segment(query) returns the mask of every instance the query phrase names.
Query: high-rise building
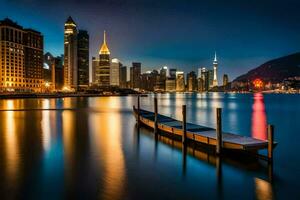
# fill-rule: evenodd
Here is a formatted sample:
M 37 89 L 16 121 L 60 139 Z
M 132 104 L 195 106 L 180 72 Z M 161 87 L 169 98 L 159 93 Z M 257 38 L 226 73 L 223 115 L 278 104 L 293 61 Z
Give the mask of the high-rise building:
M 46 84 L 47 83 L 53 83 L 52 76 L 52 71 L 55 71 L 54 67 L 55 65 L 55 61 L 54 57 L 51 53 L 47 52 L 44 56 L 43 73 L 43 78 Z
M 229 79 L 227 74 L 224 74 L 223 77 L 223 86 L 227 86 L 229 82 Z
M 208 70 L 208 77 L 209 85 L 209 89 L 213 87 L 214 87 L 214 70 Z
M 110 52 L 106 42 L 106 33 L 104 30 L 103 43 L 99 52 L 99 64 L 97 68 L 96 66 L 96 81 L 100 87 L 109 87 L 110 85 Z
M 166 89 L 164 89 L 168 92 L 175 92 L 176 90 L 176 78 L 167 78 L 166 81 Z
M 185 85 L 184 72 L 180 71 L 177 71 L 176 74 L 176 91 L 180 92 L 184 92 L 185 90 Z
M 64 85 L 64 77 L 63 60 L 64 60 L 63 55 L 62 56 L 58 56 L 54 58 L 55 62 L 54 83 L 55 81 L 54 89 L 57 90 L 62 90 Z M 52 73 L 53 75 L 53 72 Z
M 203 82 L 203 91 L 208 91 L 210 87 L 209 76 L 209 70 L 208 72 L 204 66 L 201 70 L 201 78 Z
M 44 86 L 43 79 L 43 37 L 40 32 L 30 29 L 25 29 L 21 26 L 11 20 L 7 18 L 0 22 L 0 90 L 17 91 L 41 91 Z
M 71 17 L 70 15 L 64 25 L 64 87 L 65 87 L 69 89 L 74 88 L 72 89 L 77 89 L 78 85 L 78 73 L 77 44 L 77 28 L 76 24 Z
M 195 72 L 193 71 L 187 74 L 187 90 L 190 92 L 196 91 L 197 89 L 197 76 Z
M 112 58 L 110 69 L 110 85 L 113 86 L 119 86 L 120 84 L 120 69 L 121 65 L 122 65 L 118 59 L 114 58 L 113 60 Z
M 204 92 L 205 91 L 204 86 L 204 82 L 202 78 L 200 77 L 199 76 L 197 80 L 198 82 L 198 91 L 200 92 Z
M 169 72 L 169 77 L 175 79 L 176 79 L 176 73 L 177 69 L 171 68 Z
M 217 72 L 218 68 L 218 64 L 216 52 L 215 51 L 215 55 L 213 63 L 213 84 L 212 85 L 213 87 L 218 86 Z
M 135 89 L 140 88 L 140 84 L 141 72 L 141 63 L 137 62 L 133 62 L 132 65 L 132 67 L 130 69 L 130 76 L 131 88 Z
M 92 57 L 92 81 L 91 81 L 93 85 L 99 85 L 99 82 L 98 81 L 100 80 L 98 71 L 99 65 L 99 58 L 93 57 Z
M 87 31 L 85 30 L 79 30 L 77 37 L 77 45 L 78 43 L 77 50 L 77 56 L 78 60 L 77 64 L 78 68 L 78 85 L 80 88 L 89 86 L 89 36 Z
M 120 69 L 120 79 L 119 77 L 120 81 L 120 87 L 123 88 L 127 88 L 127 67 L 125 66 L 121 66 Z

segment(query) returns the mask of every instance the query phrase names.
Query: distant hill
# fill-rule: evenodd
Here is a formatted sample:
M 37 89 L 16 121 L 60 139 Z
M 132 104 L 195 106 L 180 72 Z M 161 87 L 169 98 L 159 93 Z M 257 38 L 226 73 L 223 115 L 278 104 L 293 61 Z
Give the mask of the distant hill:
M 300 76 L 300 52 L 294 54 L 275 59 L 267 62 L 254 69 L 251 70 L 245 74 L 240 76 L 236 78 L 233 82 L 243 82 L 252 81 L 258 78 L 264 80 L 262 81 L 268 82 L 270 81 L 274 83 L 278 82 L 282 82 L 285 79 L 291 77 Z

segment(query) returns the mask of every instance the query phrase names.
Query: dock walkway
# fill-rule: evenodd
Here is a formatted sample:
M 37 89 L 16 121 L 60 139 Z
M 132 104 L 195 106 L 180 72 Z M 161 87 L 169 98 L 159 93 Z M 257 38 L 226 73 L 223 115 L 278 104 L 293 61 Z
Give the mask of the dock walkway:
M 268 140 L 262 140 L 236 134 L 230 133 L 222 132 L 222 148 L 228 149 L 245 150 L 255 150 L 264 149 L 268 148 Z M 208 127 L 190 123 L 186 123 L 186 139 L 205 144 L 216 146 L 217 144 L 217 134 L 216 129 Z M 172 135 L 182 136 L 184 131 L 183 130 L 183 122 L 170 117 L 165 116 L 157 113 L 157 126 L 158 130 L 165 132 Z M 155 114 L 156 113 L 140 109 L 140 113 L 139 122 L 146 126 L 155 129 Z M 134 107 L 134 112 L 137 119 L 138 116 L 138 110 Z M 273 142 L 273 147 L 275 147 L 277 143 Z

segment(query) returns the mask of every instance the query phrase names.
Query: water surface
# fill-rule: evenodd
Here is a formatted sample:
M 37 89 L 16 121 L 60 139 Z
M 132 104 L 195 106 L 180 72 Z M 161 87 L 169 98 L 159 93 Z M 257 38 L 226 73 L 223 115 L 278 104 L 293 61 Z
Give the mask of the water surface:
M 166 115 L 181 119 L 181 108 L 182 104 L 187 104 L 187 121 L 196 123 L 215 128 L 215 108 L 219 107 L 223 108 L 223 130 L 266 140 L 266 127 L 268 123 L 275 125 L 275 140 L 280 143 L 276 148 L 272 175 L 265 162 L 261 161 L 241 163 L 225 158 L 221 160 L 206 151 L 192 148 L 183 151 L 180 143 L 165 137 L 155 138 L 151 130 L 143 128 L 137 130 L 135 119 L 132 113 L 132 107 L 136 102 L 136 97 L 103 97 L 81 98 L 0 100 L 0 199 L 62 199 L 66 198 L 105 199 L 248 199 L 299 199 L 300 155 L 300 95 L 262 94 L 192 94 L 158 94 L 159 112 Z M 141 99 L 142 108 L 153 110 L 153 95 Z

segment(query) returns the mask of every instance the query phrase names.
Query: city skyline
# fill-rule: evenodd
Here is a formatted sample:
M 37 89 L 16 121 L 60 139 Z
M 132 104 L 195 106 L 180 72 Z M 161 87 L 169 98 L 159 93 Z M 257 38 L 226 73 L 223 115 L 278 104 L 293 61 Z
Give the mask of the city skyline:
M 107 39 L 113 56 L 119 58 L 124 65 L 130 66 L 131 62 L 142 62 L 143 70 L 156 69 L 165 65 L 189 72 L 203 66 L 210 67 L 214 52 L 218 53 L 220 70 L 218 80 L 225 73 L 229 74 L 231 80 L 237 76 L 259 65 L 268 60 L 299 51 L 297 45 L 299 38 L 299 27 L 296 23 L 299 18 L 297 12 L 292 12 L 299 3 L 292 0 L 285 4 L 279 1 L 270 3 L 269 1 L 246 3 L 245 4 L 231 1 L 227 4 L 221 3 L 198 3 L 193 1 L 188 4 L 176 2 L 163 1 L 159 7 L 155 2 L 151 7 L 148 0 L 133 4 L 128 1 L 120 3 L 116 1 L 97 3 L 89 0 L 83 4 L 74 1 L 52 2 L 46 2 L 41 3 L 33 0 L 21 12 L 19 8 L 25 5 L 27 1 L 4 1 L 0 16 L 2 18 L 9 17 L 20 24 L 41 31 L 45 38 L 45 52 L 50 52 L 55 55 L 60 55 L 63 51 L 63 23 L 70 14 L 79 25 L 90 33 L 90 57 L 95 56 L 101 41 L 103 30 L 107 31 L 108 35 Z M 156 11 L 157 15 L 152 17 L 152 11 Z M 213 10 L 217 13 L 212 14 L 207 11 Z M 55 15 L 50 14 L 55 10 Z M 30 12 L 37 9 L 35 13 Z M 266 10 L 262 9 L 267 5 Z M 179 6 L 183 10 L 178 10 Z M 240 19 L 235 18 L 240 15 Z

